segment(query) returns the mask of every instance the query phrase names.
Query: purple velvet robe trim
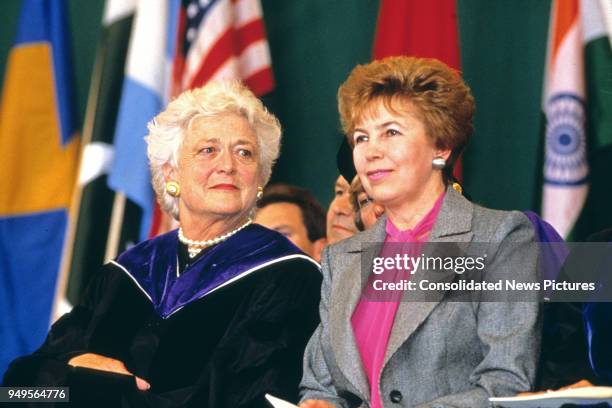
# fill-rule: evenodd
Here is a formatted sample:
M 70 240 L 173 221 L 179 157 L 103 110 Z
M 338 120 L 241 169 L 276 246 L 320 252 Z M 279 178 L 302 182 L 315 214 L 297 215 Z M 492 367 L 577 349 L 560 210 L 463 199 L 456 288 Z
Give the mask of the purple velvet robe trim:
M 555 280 L 558 276 L 563 264 L 569 253 L 569 250 L 565 244 L 563 239 L 549 223 L 545 221 L 532 211 L 525 211 L 524 213 L 530 220 L 534 228 L 536 241 L 541 243 L 540 264 L 542 275 L 542 279 Z M 548 245 L 545 243 L 551 243 Z
M 212 248 L 184 270 L 178 278 L 176 273 L 178 261 L 178 234 L 175 230 L 139 244 L 120 255 L 117 261 L 149 296 L 156 312 L 165 319 L 184 306 L 203 297 L 221 285 L 246 272 L 264 264 L 286 256 L 303 254 L 300 250 L 281 234 L 258 225 L 252 224 L 228 239 Z

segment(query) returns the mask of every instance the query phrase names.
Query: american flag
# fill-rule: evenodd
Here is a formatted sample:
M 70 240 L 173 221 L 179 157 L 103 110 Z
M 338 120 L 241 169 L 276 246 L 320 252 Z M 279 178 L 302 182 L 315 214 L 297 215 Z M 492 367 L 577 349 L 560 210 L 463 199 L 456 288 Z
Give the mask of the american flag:
M 263 22 L 260 0 L 183 0 L 180 12 L 176 52 L 173 67 L 173 79 L 172 94 L 176 95 L 185 90 L 204 85 L 208 80 L 227 78 L 242 80 L 256 95 L 262 95 L 272 90 L 274 86 L 270 56 Z

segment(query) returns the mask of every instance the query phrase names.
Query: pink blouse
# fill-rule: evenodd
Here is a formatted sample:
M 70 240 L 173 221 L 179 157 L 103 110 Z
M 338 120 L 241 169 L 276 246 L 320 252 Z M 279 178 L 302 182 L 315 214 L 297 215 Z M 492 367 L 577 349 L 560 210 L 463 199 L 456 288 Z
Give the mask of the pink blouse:
M 396 312 L 404 292 L 387 290 L 378 292 L 374 290 L 373 281 L 379 279 L 385 282 L 399 282 L 403 279 L 410 279 L 410 271 L 388 270 L 379 275 L 371 274 L 370 278 L 353 313 L 351 321 L 356 341 L 370 385 L 371 393 L 371 408 L 383 408 L 378 385 L 384 359 Z M 388 219 L 386 226 L 386 238 L 380 254 L 381 257 L 393 257 L 397 254 L 407 254 L 411 256 L 419 256 L 421 245 L 427 240 L 439 213 L 444 197 L 444 192 L 437 200 L 433 207 L 413 229 L 401 231 Z M 401 245 L 397 243 L 408 243 L 411 245 Z

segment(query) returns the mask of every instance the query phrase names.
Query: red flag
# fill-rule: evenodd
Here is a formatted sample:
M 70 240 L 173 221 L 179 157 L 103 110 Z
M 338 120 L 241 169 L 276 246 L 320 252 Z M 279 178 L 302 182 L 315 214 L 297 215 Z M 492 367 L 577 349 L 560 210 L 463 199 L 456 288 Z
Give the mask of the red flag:
M 459 38 L 458 34 L 456 4 L 455 0 L 381 0 L 374 47 L 374 59 L 380 59 L 388 56 L 407 55 L 421 57 L 437 58 L 453 68 L 460 70 Z M 457 160 L 454 170 L 454 175 L 457 179 L 461 180 L 461 161 Z

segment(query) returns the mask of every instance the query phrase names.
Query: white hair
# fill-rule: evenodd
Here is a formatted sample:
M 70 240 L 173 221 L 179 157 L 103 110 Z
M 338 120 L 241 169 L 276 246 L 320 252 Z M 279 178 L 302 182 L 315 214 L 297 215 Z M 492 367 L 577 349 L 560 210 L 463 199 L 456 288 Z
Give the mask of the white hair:
M 178 154 L 186 133 L 194 119 L 202 117 L 213 117 L 227 112 L 241 115 L 247 120 L 256 135 L 259 154 L 258 167 L 263 186 L 269 181 L 273 166 L 279 154 L 281 131 L 280 124 L 276 117 L 268 112 L 260 100 L 243 84 L 235 80 L 210 81 L 203 87 L 185 91 L 167 105 L 166 110 L 157 115 L 148 125 L 149 134 L 145 138 L 148 145 L 147 153 L 152 176 L 153 187 L 162 210 L 171 214 L 175 219 L 179 220 L 178 199 L 169 195 L 165 188 L 166 182 L 162 167 L 167 163 L 176 169 L 178 164 Z

